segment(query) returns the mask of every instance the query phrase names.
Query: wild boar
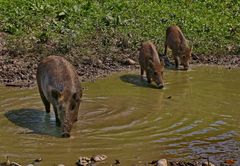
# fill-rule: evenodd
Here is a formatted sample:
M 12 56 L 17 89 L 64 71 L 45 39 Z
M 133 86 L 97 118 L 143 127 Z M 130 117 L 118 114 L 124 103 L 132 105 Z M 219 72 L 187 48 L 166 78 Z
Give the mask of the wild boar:
M 164 63 L 163 61 L 159 59 L 158 53 L 155 46 L 152 42 L 149 41 L 147 42 L 142 43 L 140 50 L 139 56 L 139 60 L 141 71 L 141 76 L 142 78 L 145 70 L 148 82 L 149 83 L 151 83 L 153 81 L 156 83 L 159 88 L 163 88 L 164 86 L 163 75 L 164 67 Z
M 175 66 L 177 70 L 179 67 L 179 60 L 180 58 L 180 62 L 183 66 L 185 70 L 188 70 L 189 66 L 189 62 L 191 58 L 191 56 L 192 48 L 189 47 L 188 42 L 184 36 L 181 30 L 178 26 L 171 26 L 167 28 L 166 33 L 165 49 L 164 53 L 167 57 L 167 48 L 169 47 L 172 51 L 173 56 L 175 61 Z
M 58 56 L 49 56 L 41 61 L 37 69 L 37 81 L 39 92 L 47 113 L 51 112 L 50 111 L 50 104 L 52 104 L 55 114 L 56 121 L 57 125 L 61 126 L 62 133 L 62 137 L 70 137 L 70 133 L 73 123 L 77 121 L 81 98 L 82 96 L 82 90 L 78 76 L 74 68 L 65 58 Z

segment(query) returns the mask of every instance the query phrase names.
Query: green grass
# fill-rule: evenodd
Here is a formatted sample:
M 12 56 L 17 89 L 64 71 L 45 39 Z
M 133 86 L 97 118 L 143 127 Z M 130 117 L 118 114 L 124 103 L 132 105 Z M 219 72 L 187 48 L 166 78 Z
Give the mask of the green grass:
M 50 40 L 60 43 L 66 47 L 71 47 L 89 39 L 100 32 L 104 34 L 112 33 L 119 34 L 126 37 L 129 41 L 132 47 L 136 49 L 141 41 L 147 40 L 151 40 L 155 42 L 160 50 L 163 51 L 163 46 L 166 28 L 171 25 L 177 25 L 181 27 L 185 35 L 193 44 L 195 53 L 204 54 L 216 54 L 220 55 L 233 54 L 240 54 L 240 1 L 238 0 L 150 0 L 57 0 L 0 0 L 0 30 L 9 33 L 12 44 L 18 44 L 13 41 L 24 40 L 25 45 L 22 47 L 31 47 L 31 43 L 44 43 Z M 233 48 L 228 50 L 229 45 Z

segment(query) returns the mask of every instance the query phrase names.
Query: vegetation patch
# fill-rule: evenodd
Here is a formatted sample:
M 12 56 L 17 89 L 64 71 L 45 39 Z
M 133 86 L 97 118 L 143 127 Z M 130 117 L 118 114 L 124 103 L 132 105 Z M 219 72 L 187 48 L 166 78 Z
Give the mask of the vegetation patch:
M 181 27 L 186 36 L 193 44 L 195 53 L 223 55 L 229 54 L 239 54 L 240 50 L 240 3 L 238 0 L 216 1 L 212 0 L 208 1 L 202 0 L 184 0 L 186 1 L 174 0 L 170 1 L 164 0 L 142 0 L 134 1 L 128 0 L 124 1 L 116 0 L 100 0 L 96 1 L 86 0 L 63 0 L 59 1 L 55 0 L 49 0 L 41 1 L 35 0 L 31 1 L 25 0 L 1 0 L 0 5 L 1 14 L 0 17 L 1 22 L 0 27 L 1 31 L 11 34 L 9 38 L 11 41 L 11 47 L 24 47 L 19 49 L 31 49 L 35 43 L 42 44 L 50 42 L 57 44 L 58 51 L 66 54 L 71 48 L 80 43 L 87 42 L 90 36 L 95 36 L 100 33 L 106 34 L 110 31 L 116 34 L 122 34 L 129 37 L 129 43 L 132 43 L 131 47 L 135 49 L 142 40 L 151 40 L 155 42 L 162 52 L 165 38 L 165 31 L 168 26 L 173 25 L 177 25 Z M 107 39 L 101 44 L 105 45 L 109 44 Z

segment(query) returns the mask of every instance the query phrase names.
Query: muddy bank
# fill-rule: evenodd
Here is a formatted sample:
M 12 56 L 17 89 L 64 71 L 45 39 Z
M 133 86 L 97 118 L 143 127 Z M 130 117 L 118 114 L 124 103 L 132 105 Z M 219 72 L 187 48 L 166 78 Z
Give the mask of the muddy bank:
M 99 34 L 91 38 L 86 42 L 76 45 L 63 45 L 60 41 L 60 43 L 49 41 L 44 42 L 34 41 L 30 44 L 23 40 L 16 41 L 14 46 L 7 40 L 8 34 L 4 33 L 0 33 L 0 83 L 9 86 L 30 87 L 35 85 L 36 76 L 35 76 L 38 63 L 45 57 L 51 55 L 59 55 L 64 57 L 72 63 L 76 68 L 81 81 L 92 81 L 98 78 L 106 76 L 110 73 L 119 71 L 139 68 L 138 61 L 138 48 L 134 47 L 135 44 L 129 42 L 128 37 L 109 33 L 110 34 Z M 192 59 L 191 64 L 200 64 L 223 65 L 227 67 L 240 67 L 240 55 L 227 55 L 223 56 L 211 55 L 202 55 L 194 53 Z
M 121 37 L 117 36 L 108 36 L 100 34 L 99 36 L 95 36 L 91 39 L 78 45 L 64 45 L 61 43 L 50 41 L 44 43 L 38 42 L 34 42 L 29 45 L 24 43 L 26 41 L 14 41 L 19 43 L 19 45 L 12 46 L 10 42 L 7 40 L 8 34 L 4 33 L 0 33 L 0 83 L 8 86 L 29 87 L 34 86 L 36 82 L 36 72 L 37 66 L 42 59 L 50 55 L 57 55 L 65 57 L 69 61 L 76 67 L 79 76 L 81 81 L 92 81 L 98 78 L 103 77 L 110 73 L 124 70 L 136 68 L 137 66 L 136 60 L 137 56 L 137 50 L 131 49 L 126 40 Z

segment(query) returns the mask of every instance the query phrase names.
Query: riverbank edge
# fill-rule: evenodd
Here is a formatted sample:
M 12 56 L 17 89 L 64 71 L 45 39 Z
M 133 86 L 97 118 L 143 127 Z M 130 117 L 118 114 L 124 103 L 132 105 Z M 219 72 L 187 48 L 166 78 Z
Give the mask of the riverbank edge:
M 23 58 L 15 58 L 11 59 L 10 57 L 2 55 L 4 56 L 0 56 L 0 84 L 4 86 L 27 88 L 36 87 L 36 75 L 35 75 L 38 63 L 40 62 L 40 58 L 28 57 L 27 63 Z M 139 65 L 135 58 L 132 59 L 128 58 L 124 59 L 120 58 L 105 64 L 100 60 L 95 63 L 92 63 L 91 60 L 86 63 L 82 63 L 81 65 L 75 66 L 81 82 L 91 82 L 101 78 L 103 78 L 114 73 L 119 72 L 126 71 L 130 71 L 139 69 Z M 214 66 L 218 66 L 223 67 L 229 69 L 236 68 L 240 67 L 240 55 L 236 55 L 218 56 L 193 55 L 190 67 L 191 66 L 207 65 Z M 167 66 L 166 69 L 174 67 Z M 68 57 L 64 57 L 68 60 Z

